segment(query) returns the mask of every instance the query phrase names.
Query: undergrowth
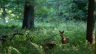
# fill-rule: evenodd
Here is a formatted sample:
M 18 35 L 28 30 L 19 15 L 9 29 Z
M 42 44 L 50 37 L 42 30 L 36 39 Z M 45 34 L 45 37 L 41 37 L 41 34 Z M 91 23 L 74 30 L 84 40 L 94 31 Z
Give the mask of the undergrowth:
M 39 23 L 35 22 L 35 28 L 30 30 L 22 29 L 20 29 L 20 26 L 15 26 L 13 25 L 9 26 L 5 25 L 7 26 L 1 25 L 0 28 L 0 35 L 2 36 L 6 35 L 7 36 L 10 38 L 11 37 L 13 33 L 18 32 L 23 34 L 21 35 L 19 34 L 15 35 L 15 37 L 11 40 L 13 41 L 8 41 L 2 45 L 1 43 L 0 46 L 0 54 L 45 54 L 46 52 L 44 50 L 42 45 L 46 44 L 46 43 L 51 41 L 55 41 L 57 45 L 56 44 L 55 48 L 48 50 L 47 49 L 47 54 L 94 54 L 94 51 L 92 47 L 88 44 L 87 45 L 85 38 L 86 40 L 86 23 L 84 22 L 78 22 L 71 21 L 67 22 L 60 22 L 62 23 L 54 22 L 56 23 L 50 22 L 51 23 L 45 22 Z M 61 41 L 60 42 L 61 38 L 59 32 L 59 31 L 63 31 L 64 29 L 64 33 L 69 39 L 69 43 L 65 45 L 62 46 Z

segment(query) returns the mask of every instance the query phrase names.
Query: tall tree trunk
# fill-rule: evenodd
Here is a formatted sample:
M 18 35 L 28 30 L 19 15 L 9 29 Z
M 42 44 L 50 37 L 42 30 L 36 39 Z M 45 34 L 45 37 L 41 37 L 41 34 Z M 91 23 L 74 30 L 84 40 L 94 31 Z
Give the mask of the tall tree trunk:
M 6 19 L 6 12 L 5 7 L 2 7 L 3 12 L 2 13 L 2 18 L 4 23 L 6 23 L 5 17 Z
M 24 12 L 24 16 L 22 28 L 24 28 L 29 29 L 34 28 L 34 5 L 29 2 L 30 1 L 25 0 Z
M 93 36 L 94 28 L 95 21 L 94 18 L 95 20 L 94 15 L 94 3 L 95 5 L 94 0 L 89 0 L 88 9 L 88 13 L 87 26 L 87 33 L 86 38 L 91 45 L 93 42 L 93 38 L 94 34 Z
M 2 13 L 2 18 L 4 23 L 6 23 L 6 20 L 5 19 L 7 14 L 5 4 L 4 2 L 1 2 L 1 7 L 3 12 Z

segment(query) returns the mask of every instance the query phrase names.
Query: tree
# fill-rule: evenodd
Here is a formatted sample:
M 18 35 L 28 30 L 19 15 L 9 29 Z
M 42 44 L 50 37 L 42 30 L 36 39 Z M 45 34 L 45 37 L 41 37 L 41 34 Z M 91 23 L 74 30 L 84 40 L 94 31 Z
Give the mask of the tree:
M 95 21 L 94 14 L 94 3 L 95 5 L 94 0 L 89 0 L 88 9 L 88 13 L 87 26 L 87 33 L 86 38 L 91 45 L 93 43 L 93 39 L 94 35 L 93 36 L 94 28 Z
M 31 1 L 25 0 L 24 12 L 24 16 L 22 28 L 24 28 L 29 29 L 34 28 L 34 2 L 33 4 L 34 0 Z
M 6 6 L 4 1 L 1 1 L 0 4 L 1 2 L 0 6 L 1 4 L 2 14 L 2 18 L 4 23 L 6 23 L 6 20 L 5 19 L 7 14 L 6 10 Z

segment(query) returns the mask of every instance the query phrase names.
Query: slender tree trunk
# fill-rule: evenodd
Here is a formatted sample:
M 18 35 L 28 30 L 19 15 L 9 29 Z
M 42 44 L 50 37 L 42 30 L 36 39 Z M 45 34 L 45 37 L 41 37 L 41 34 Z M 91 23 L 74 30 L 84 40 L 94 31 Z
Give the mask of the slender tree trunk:
M 94 28 L 95 21 L 94 18 L 94 0 L 89 0 L 88 9 L 88 13 L 87 26 L 87 33 L 86 37 L 87 41 L 91 44 L 93 43 L 93 38 L 94 34 L 93 36 Z
M 22 28 L 24 28 L 29 29 L 34 28 L 34 5 L 30 4 L 30 2 L 26 0 L 25 2 L 24 11 L 24 16 Z
M 5 4 L 4 2 L 1 2 L 1 7 L 3 12 L 2 13 L 2 18 L 4 23 L 6 23 L 6 20 L 5 19 L 7 14 Z
M 3 12 L 2 13 L 2 18 L 4 23 L 6 23 L 5 17 L 6 19 L 6 12 L 5 7 L 2 7 Z

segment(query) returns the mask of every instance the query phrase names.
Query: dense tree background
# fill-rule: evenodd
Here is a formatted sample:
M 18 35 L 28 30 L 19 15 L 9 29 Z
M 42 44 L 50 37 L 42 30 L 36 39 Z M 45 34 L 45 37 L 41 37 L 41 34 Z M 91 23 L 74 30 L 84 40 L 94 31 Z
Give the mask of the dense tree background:
M 39 0 L 35 1 L 35 7 L 36 5 L 35 10 L 35 16 L 39 21 L 41 18 L 41 22 L 42 20 L 46 21 L 48 17 L 49 21 L 52 20 L 54 20 L 54 18 L 58 19 L 73 20 L 81 20 L 86 21 L 87 15 L 88 11 L 87 13 L 88 7 L 88 0 L 83 0 L 85 1 L 81 0 L 58 0 L 60 1 L 56 0 Z M 5 1 L 1 0 L 0 3 L 1 1 L 0 5 L 1 3 L 0 8 L 1 6 L 0 10 L 1 9 L 0 13 L 1 12 L 0 16 L 2 16 L 4 12 L 4 7 L 6 10 L 6 15 L 7 13 L 6 19 L 9 18 L 10 18 L 9 21 L 13 19 L 14 20 L 22 19 L 23 18 L 22 14 L 23 16 L 24 6 L 24 2 L 26 1 L 16 0 L 3 0 Z M 55 16 L 57 17 L 54 17 Z

